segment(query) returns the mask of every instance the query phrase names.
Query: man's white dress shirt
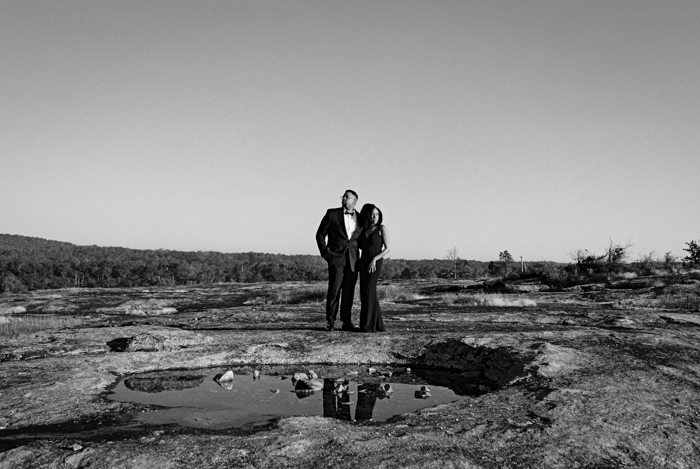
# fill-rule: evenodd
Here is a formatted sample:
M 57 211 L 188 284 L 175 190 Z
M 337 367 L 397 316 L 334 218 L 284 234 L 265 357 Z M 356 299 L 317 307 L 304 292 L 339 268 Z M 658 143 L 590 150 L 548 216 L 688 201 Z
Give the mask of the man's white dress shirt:
M 351 239 L 354 233 L 357 228 L 357 212 L 354 210 L 352 214 L 348 214 L 344 209 L 344 222 L 348 239 Z

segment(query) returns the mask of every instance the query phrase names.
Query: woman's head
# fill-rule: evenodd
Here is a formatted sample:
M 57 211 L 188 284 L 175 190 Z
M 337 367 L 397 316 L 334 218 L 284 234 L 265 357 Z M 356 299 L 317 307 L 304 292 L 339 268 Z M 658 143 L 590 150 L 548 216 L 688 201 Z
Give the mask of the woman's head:
M 365 204 L 361 211 L 361 215 L 363 222 L 363 227 L 368 227 L 373 225 L 377 226 L 381 225 L 383 220 L 383 216 L 381 210 L 373 204 Z

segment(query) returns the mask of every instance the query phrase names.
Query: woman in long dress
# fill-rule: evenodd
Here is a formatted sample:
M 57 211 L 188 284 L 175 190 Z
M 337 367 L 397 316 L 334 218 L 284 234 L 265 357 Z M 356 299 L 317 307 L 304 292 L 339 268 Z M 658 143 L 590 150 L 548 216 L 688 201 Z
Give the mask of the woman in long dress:
M 384 257 L 390 252 L 390 242 L 388 230 L 382 223 L 383 219 L 381 210 L 373 204 L 364 204 L 361 213 L 361 218 L 363 225 L 363 230 L 358 240 L 358 244 L 361 250 L 361 255 L 359 264 L 361 308 L 359 330 L 366 332 L 377 332 L 384 331 L 384 326 L 377 294 L 377 283 Z

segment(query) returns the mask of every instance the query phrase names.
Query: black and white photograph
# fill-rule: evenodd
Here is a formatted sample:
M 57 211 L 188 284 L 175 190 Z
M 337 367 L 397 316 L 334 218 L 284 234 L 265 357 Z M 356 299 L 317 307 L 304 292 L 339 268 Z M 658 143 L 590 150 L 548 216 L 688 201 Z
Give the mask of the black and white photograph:
M 0 469 L 310 468 L 613 469 L 694 469 L 700 463 L 700 0 L 0 0 Z

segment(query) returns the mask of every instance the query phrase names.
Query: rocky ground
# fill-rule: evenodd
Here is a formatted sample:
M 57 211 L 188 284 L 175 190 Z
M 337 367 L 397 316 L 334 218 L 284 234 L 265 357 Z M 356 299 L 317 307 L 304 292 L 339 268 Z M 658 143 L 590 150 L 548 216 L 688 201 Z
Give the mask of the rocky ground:
M 644 284 L 585 286 L 561 293 L 543 292 L 537 284 L 505 288 L 502 298 L 531 299 L 522 306 L 476 306 L 457 300 L 475 293 L 468 285 L 420 282 L 400 284 L 403 300 L 382 303 L 387 332 L 374 334 L 326 331 L 322 303 L 275 304 L 275 294 L 309 288 L 309 284 L 244 284 L 152 289 L 76 289 L 0 296 L 0 317 L 52 315 L 80 319 L 75 326 L 0 337 L 0 468 L 36 468 L 335 467 L 544 468 L 700 468 L 700 314 L 694 307 L 675 309 L 652 308 L 637 300 L 659 295 L 663 280 Z M 148 427 L 132 420 L 148 407 L 110 401 L 104 395 L 125 375 L 147 371 L 272 364 L 299 366 L 327 364 L 393 365 L 452 369 L 482 380 L 495 390 L 482 395 L 396 417 L 388 422 L 352 422 L 316 417 L 285 418 L 254 429 L 207 430 L 172 426 Z M 672 287 L 674 294 L 697 295 L 699 284 Z

